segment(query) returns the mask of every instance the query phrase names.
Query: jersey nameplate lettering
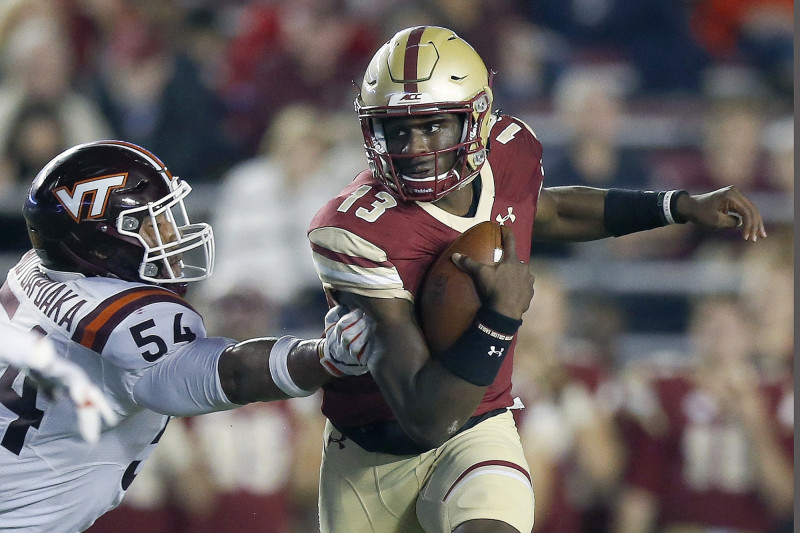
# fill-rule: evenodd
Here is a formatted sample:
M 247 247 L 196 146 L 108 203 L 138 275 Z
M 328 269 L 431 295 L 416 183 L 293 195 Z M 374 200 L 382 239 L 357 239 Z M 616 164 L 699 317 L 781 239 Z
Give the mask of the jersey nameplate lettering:
M 73 328 L 73 321 L 80 310 L 87 302 L 74 292 L 67 288 L 65 284 L 48 279 L 39 269 L 39 259 L 34 253 L 29 258 L 15 267 L 15 271 L 19 279 L 21 288 L 40 311 L 60 327 L 64 327 L 71 332 Z

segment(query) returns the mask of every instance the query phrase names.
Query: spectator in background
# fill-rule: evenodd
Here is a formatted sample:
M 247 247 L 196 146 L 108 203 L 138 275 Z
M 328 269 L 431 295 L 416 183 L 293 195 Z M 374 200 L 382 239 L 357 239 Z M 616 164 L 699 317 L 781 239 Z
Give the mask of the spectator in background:
M 569 50 L 567 42 L 552 30 L 536 26 L 520 18 L 509 18 L 504 27 L 497 37 L 497 64 L 491 68 L 501 74 L 495 77 L 493 89 L 497 99 L 505 103 L 504 111 L 520 114 L 546 106 L 550 100 L 546 97 L 551 91 L 558 77 L 566 67 Z
M 659 185 L 696 191 L 729 183 L 748 194 L 759 193 L 773 193 L 782 191 L 769 176 L 769 156 L 763 145 L 763 141 L 768 107 L 756 87 L 749 87 L 756 93 L 742 92 L 734 86 L 737 81 L 746 82 L 737 74 L 723 68 L 713 77 L 704 102 L 704 109 L 699 132 L 699 149 L 695 149 L 687 157 L 677 158 L 660 166 L 658 174 Z M 684 235 L 682 256 L 706 257 L 722 253 L 736 257 L 746 249 L 736 240 L 720 234 L 712 235 L 695 231 L 692 227 Z
M 755 336 L 754 347 L 761 366 L 770 373 L 793 372 L 794 354 L 794 284 L 795 275 L 793 258 L 794 252 L 794 225 L 789 223 L 771 228 L 770 233 L 769 246 L 748 249 L 743 255 L 741 260 L 743 272 L 742 286 L 744 296 L 754 311 Z
M 0 148 L 0 190 L 8 194 L 15 188 L 21 186 L 28 187 L 35 176 L 49 161 L 68 147 L 65 141 L 65 131 L 67 127 L 54 105 L 44 102 L 29 102 L 20 107 L 10 121 L 9 132 L 5 145 Z
M 621 145 L 621 134 L 626 111 L 626 98 L 634 82 L 629 71 L 620 67 L 581 65 L 563 73 L 553 90 L 555 115 L 563 126 L 568 139 L 561 153 L 556 155 L 551 163 L 544 164 L 547 186 L 563 186 L 572 185 L 602 188 L 652 189 L 652 175 L 639 150 Z M 631 235 L 605 243 L 590 243 L 577 246 L 571 243 L 538 243 L 533 249 L 533 255 L 568 256 L 578 253 L 592 257 L 611 255 L 618 258 L 641 258 L 668 257 L 679 254 L 685 230 L 681 228 L 668 228 L 656 235 Z
M 645 380 L 639 387 L 639 401 L 630 404 L 625 426 L 626 446 L 631 450 L 625 488 L 621 494 L 615 532 L 620 533 L 722 529 L 734 532 L 769 532 L 791 518 L 793 503 L 793 392 L 791 376 L 764 373 L 755 348 L 755 322 L 749 312 L 751 301 L 744 305 L 734 296 L 710 296 L 697 301 L 689 329 L 693 350 L 685 367 L 652 367 L 639 375 Z
M 685 176 L 686 186 L 696 190 L 724 182 L 736 185 L 740 190 L 750 192 L 766 190 L 769 185 L 766 181 L 765 170 L 765 155 L 761 145 L 764 126 L 763 105 L 755 98 L 722 98 L 709 102 L 707 114 L 705 118 L 701 168 L 699 174 Z
M 573 62 L 620 61 L 633 64 L 640 81 L 638 90 L 646 94 L 692 93 L 699 90 L 702 70 L 708 63 L 707 54 L 692 38 L 689 26 L 689 13 L 686 3 L 669 0 L 527 0 L 525 3 L 528 19 L 535 24 L 554 30 L 573 46 Z
M 782 193 L 786 193 L 790 198 L 794 198 L 794 117 L 790 115 L 775 120 L 765 129 L 762 144 L 767 153 L 766 170 L 766 179 L 768 188 Z
M 307 324 L 305 317 L 310 310 L 314 317 L 327 308 L 309 250 L 296 244 L 305 237 L 308 224 L 318 208 L 364 166 L 364 156 L 354 139 L 359 134 L 356 122 L 333 114 L 324 114 L 311 106 L 298 104 L 286 107 L 279 113 L 262 142 L 259 156 L 246 161 L 231 169 L 222 180 L 212 216 L 218 249 L 217 273 L 203 288 L 203 297 L 211 301 L 222 299 L 228 302 L 252 293 L 262 294 L 269 302 L 264 303 L 280 311 L 281 323 L 276 326 L 295 330 L 304 328 Z
M 98 100 L 117 137 L 150 147 L 172 162 L 172 167 L 178 175 L 190 177 L 195 183 L 216 180 L 227 165 L 237 157 L 235 147 L 227 142 L 222 130 L 224 113 L 222 103 L 200 77 L 198 67 L 180 44 L 175 36 L 181 34 L 181 21 L 170 8 L 171 4 L 147 2 L 140 6 L 121 3 L 108 4 L 104 22 L 104 47 L 100 55 L 100 65 L 95 87 Z
M 47 106 L 56 114 L 63 129 L 63 142 L 68 146 L 110 137 L 110 129 L 100 109 L 86 96 L 73 87 L 74 66 L 72 45 L 55 5 L 50 1 L 33 0 L 29 2 L 17 2 L 6 9 L 1 27 L 7 33 L 2 36 L 0 83 L 0 147 L 7 148 L 11 142 L 12 128 L 22 110 L 32 106 Z
M 582 531 L 602 532 L 607 530 L 608 509 L 622 471 L 624 452 L 614 424 L 612 396 L 613 384 L 612 366 L 593 343 L 570 335 L 571 312 L 569 298 L 558 276 L 550 271 L 534 267 L 537 277 L 537 289 L 520 331 L 514 370 L 514 392 L 522 398 L 526 409 L 516 412 L 523 446 L 529 463 L 536 499 L 535 533 L 578 533 Z
M 9 134 L 4 147 L 0 147 L 0 191 L 10 195 L 16 187 L 27 187 L 42 167 L 67 148 L 64 139 L 66 125 L 61 121 L 61 117 L 55 107 L 45 102 L 30 102 L 17 109 L 8 126 Z
M 649 184 L 648 171 L 636 152 L 620 146 L 620 131 L 625 114 L 626 96 L 630 89 L 630 73 L 623 69 L 611 67 L 577 66 L 560 76 L 554 91 L 554 105 L 556 116 L 569 134 L 569 143 L 562 156 L 546 168 L 546 177 L 550 186 L 574 185 L 607 188 L 643 189 Z
M 228 111 L 228 128 L 248 155 L 256 155 L 261 139 L 283 107 L 294 104 L 306 104 L 322 109 L 350 111 L 356 91 L 353 81 L 361 76 L 361 70 L 378 42 L 373 28 L 348 11 L 336 0 L 305 0 L 292 2 L 250 2 L 242 9 L 225 60 L 227 67 L 219 89 Z
M 56 106 L 48 102 L 27 101 L 11 116 L 5 145 L 0 145 L 0 198 L 18 198 L 23 195 L 40 169 L 53 158 L 67 148 L 65 141 L 65 132 L 67 128 Z M 26 226 L 15 204 L 12 212 L 0 211 L 0 249 L 22 251 L 26 250 L 29 245 Z
M 694 37 L 718 62 L 744 62 L 758 69 L 773 89 L 784 97 L 791 98 L 794 81 L 794 0 L 701 0 L 692 3 L 691 31 Z

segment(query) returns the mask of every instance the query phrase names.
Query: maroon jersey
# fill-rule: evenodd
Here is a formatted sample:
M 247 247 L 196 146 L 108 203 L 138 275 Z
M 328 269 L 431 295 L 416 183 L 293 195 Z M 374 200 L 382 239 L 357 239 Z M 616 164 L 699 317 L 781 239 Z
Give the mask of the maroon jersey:
M 527 125 L 512 117 L 500 115 L 492 125 L 489 144 L 491 149 L 488 158 L 476 180 L 480 180 L 480 196 L 474 216 L 460 217 L 446 212 L 431 203 L 399 201 L 374 179 L 369 171 L 361 172 L 352 183 L 320 210 L 311 222 L 309 234 L 315 265 L 325 288 L 331 291 L 345 291 L 376 298 L 402 298 L 413 302 L 428 269 L 437 258 L 461 233 L 481 222 L 492 220 L 510 227 L 514 233 L 520 258 L 529 258 L 533 223 L 543 178 L 541 165 L 542 147 Z M 322 412 L 338 427 L 352 427 L 383 420 L 395 420 L 391 410 L 370 375 L 337 379 L 325 387 Z M 513 405 L 510 393 L 513 344 L 499 372 L 474 415 Z
M 660 522 L 663 526 L 684 524 L 752 531 L 768 531 L 775 521 L 767 506 L 757 494 L 754 477 L 755 467 L 745 430 L 719 410 L 716 399 L 697 387 L 690 378 L 678 374 L 657 378 L 652 385 L 660 408 L 666 416 L 668 426 L 662 433 L 655 435 L 638 426 L 627 426 L 625 431 L 629 449 L 637 451 L 631 454 L 627 480 L 630 484 L 645 489 L 660 500 Z M 760 385 L 761 394 L 767 400 L 774 430 L 791 461 L 793 450 L 793 391 L 782 380 L 765 380 Z

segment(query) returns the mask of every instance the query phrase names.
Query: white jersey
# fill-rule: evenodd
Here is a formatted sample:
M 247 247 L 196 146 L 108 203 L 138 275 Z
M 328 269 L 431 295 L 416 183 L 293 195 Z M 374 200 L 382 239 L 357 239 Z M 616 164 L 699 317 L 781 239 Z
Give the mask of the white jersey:
M 0 351 L 0 361 L 17 366 L 28 366 L 32 361 L 32 355 L 36 350 L 41 337 L 34 333 L 25 332 L 14 328 L 4 322 L 0 322 Z
M 179 407 L 171 408 L 176 396 L 189 396 L 184 385 L 164 363 L 203 347 L 215 367 L 220 351 L 233 342 L 228 339 L 207 339 L 202 317 L 181 297 L 161 287 L 106 278 L 90 277 L 43 270 L 37 256 L 31 251 L 12 269 L 0 291 L 0 322 L 8 322 L 15 328 L 45 334 L 63 357 L 79 365 L 107 397 L 119 420 L 113 427 L 104 427 L 98 444 L 86 444 L 78 432 L 75 411 L 68 398 L 53 400 L 37 389 L 32 380 L 13 366 L 0 362 L 0 531 L 44 531 L 72 532 L 87 529 L 98 517 L 119 504 L 126 490 L 163 432 L 171 414 L 181 414 Z M 214 405 L 214 409 L 234 408 L 234 404 Z

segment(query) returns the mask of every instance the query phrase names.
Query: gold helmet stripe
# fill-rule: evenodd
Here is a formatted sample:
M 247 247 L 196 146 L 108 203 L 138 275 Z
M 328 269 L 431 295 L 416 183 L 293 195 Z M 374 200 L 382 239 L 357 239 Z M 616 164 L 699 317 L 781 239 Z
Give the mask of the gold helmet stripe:
M 419 45 L 423 34 L 426 28 L 425 26 L 421 26 L 414 29 L 409 35 L 406 45 L 406 50 L 404 68 L 404 80 L 418 80 L 417 72 L 418 64 Z M 404 85 L 404 91 L 410 93 L 419 93 L 417 81 L 412 82 L 406 82 Z

